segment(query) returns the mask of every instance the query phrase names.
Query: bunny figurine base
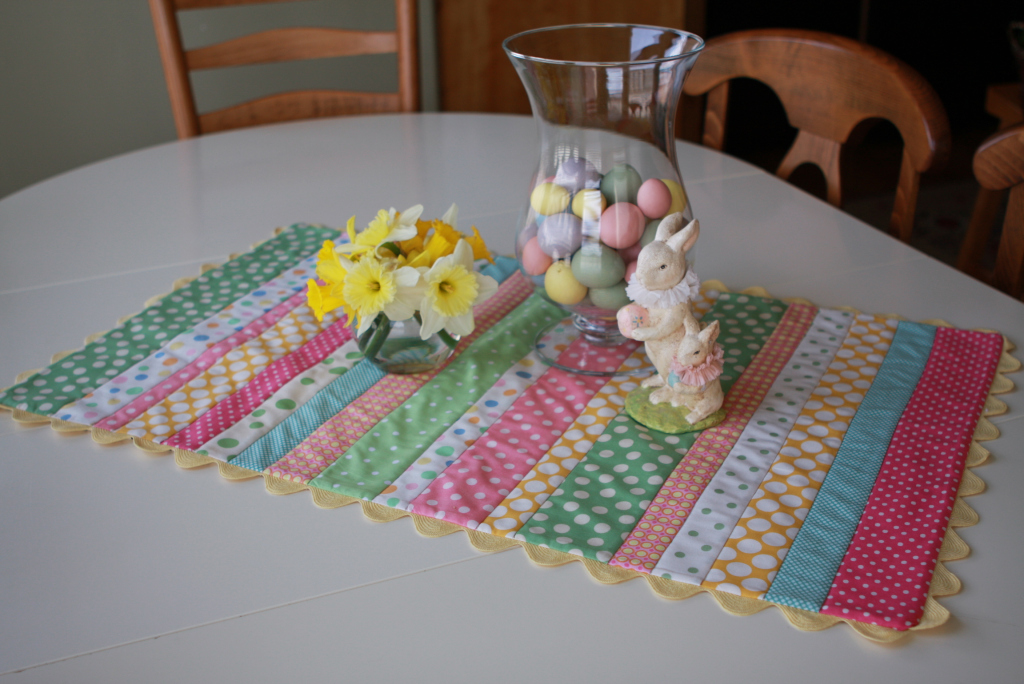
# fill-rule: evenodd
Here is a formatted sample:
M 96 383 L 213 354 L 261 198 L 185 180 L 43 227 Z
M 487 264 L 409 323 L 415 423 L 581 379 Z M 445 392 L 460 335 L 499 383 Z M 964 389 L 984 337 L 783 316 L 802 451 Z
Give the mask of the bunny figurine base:
M 625 409 L 628 415 L 637 422 L 651 429 L 668 434 L 680 434 L 699 431 L 712 427 L 724 421 L 726 413 L 722 408 L 702 420 L 692 424 L 688 419 L 690 411 L 682 406 L 676 407 L 669 403 L 652 404 L 649 397 L 655 390 L 651 388 L 638 388 L 627 395 Z

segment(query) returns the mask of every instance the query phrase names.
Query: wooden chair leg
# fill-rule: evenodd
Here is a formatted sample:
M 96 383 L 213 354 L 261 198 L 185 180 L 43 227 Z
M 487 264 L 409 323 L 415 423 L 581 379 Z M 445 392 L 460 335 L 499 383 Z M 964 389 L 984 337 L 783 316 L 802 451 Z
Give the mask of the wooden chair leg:
M 994 275 L 994 285 L 1014 297 L 1021 297 L 1024 292 L 1024 184 L 1019 184 L 1011 188 Z
M 959 253 L 956 267 L 963 272 L 980 279 L 984 279 L 981 261 L 1000 207 L 1006 191 L 980 188 L 972 212 L 970 222 Z

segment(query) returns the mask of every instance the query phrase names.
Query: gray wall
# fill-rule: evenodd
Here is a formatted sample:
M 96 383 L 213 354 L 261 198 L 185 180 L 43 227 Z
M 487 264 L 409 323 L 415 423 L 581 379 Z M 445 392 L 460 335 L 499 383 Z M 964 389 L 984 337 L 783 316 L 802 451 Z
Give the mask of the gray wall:
M 79 166 L 136 149 L 174 140 L 175 130 L 147 0 L 0 0 L 0 197 Z M 277 90 L 308 87 L 387 91 L 398 89 L 395 56 L 382 55 L 238 68 L 197 74 L 193 81 L 198 105 L 201 112 Z M 332 26 L 389 30 L 395 25 L 393 0 L 310 0 L 302 2 L 190 11 L 179 15 L 187 48 L 274 26 Z M 423 110 L 437 110 L 436 67 L 432 0 L 420 0 L 420 61 Z

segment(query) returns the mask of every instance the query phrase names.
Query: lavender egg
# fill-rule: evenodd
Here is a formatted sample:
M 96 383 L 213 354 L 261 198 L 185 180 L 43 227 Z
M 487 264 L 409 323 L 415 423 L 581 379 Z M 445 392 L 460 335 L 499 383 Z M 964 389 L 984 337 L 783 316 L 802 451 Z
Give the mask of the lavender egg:
M 562 213 L 549 216 L 538 226 L 537 237 L 540 248 L 545 253 L 555 259 L 567 258 L 580 247 L 582 240 L 582 220 L 571 213 Z
M 591 162 L 585 159 L 568 159 L 560 164 L 553 181 L 573 193 L 584 188 L 597 188 L 600 183 L 602 176 Z

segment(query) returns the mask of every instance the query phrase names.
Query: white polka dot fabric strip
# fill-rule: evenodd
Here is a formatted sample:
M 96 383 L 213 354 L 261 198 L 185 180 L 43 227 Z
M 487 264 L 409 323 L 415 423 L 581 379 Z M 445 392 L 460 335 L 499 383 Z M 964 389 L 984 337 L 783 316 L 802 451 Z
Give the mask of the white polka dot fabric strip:
M 853 317 L 851 313 L 835 310 L 820 310 L 806 335 L 774 382 L 727 457 L 695 504 L 693 510 L 651 574 L 700 585 L 732 535 L 738 533 L 737 524 L 786 440 L 798 417 L 845 339 Z M 738 541 L 743 550 L 760 551 L 760 543 L 752 539 Z M 778 564 L 774 556 L 755 556 L 756 562 Z

